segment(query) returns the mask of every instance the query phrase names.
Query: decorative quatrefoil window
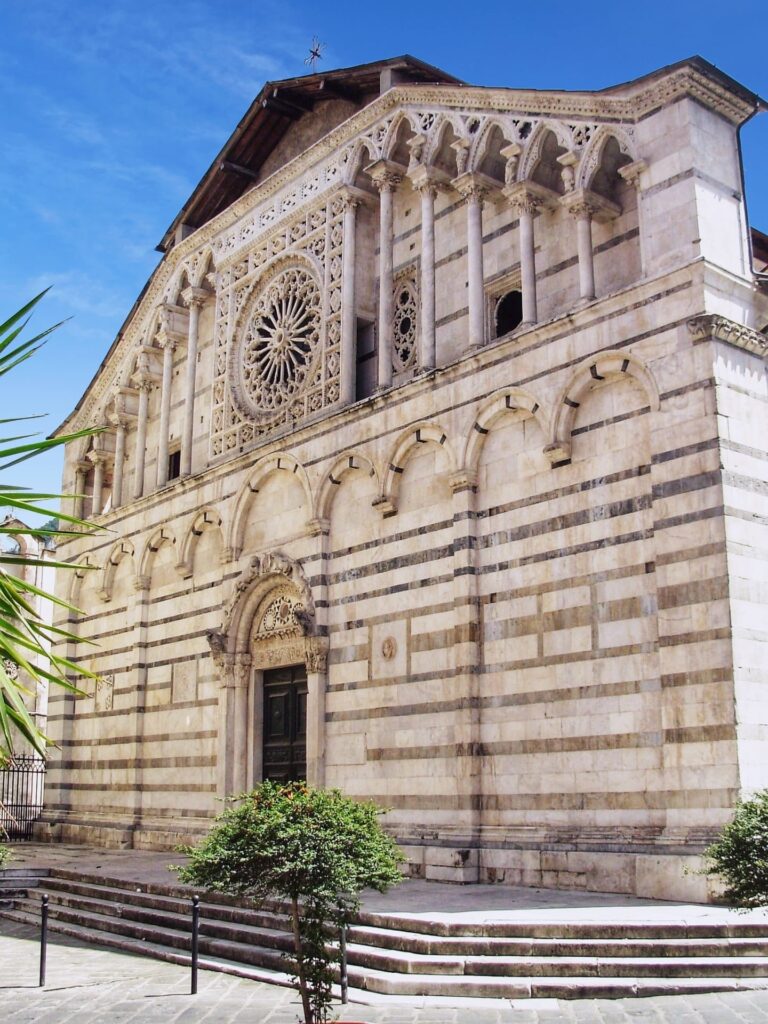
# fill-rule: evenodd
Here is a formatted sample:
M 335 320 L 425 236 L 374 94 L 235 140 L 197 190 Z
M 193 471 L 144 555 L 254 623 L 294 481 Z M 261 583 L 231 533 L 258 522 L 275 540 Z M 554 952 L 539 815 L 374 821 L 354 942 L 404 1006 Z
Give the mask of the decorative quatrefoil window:
M 243 330 L 237 348 L 235 364 L 238 381 L 235 390 L 238 402 L 249 416 L 262 422 L 275 418 L 302 392 L 309 381 L 319 353 L 322 319 L 322 296 L 313 275 L 304 267 L 292 266 L 277 273 L 258 294 L 246 313 Z

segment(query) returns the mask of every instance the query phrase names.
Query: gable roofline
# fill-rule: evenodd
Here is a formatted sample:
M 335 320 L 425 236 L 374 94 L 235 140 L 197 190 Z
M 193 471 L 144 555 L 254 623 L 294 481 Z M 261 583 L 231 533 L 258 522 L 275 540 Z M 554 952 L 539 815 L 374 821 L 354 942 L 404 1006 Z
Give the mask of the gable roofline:
M 461 80 L 438 68 L 407 54 L 361 65 L 266 83 L 248 109 L 156 246 L 157 251 L 167 252 L 177 238 L 177 232 L 197 229 L 233 202 L 258 180 L 260 167 L 288 130 L 292 122 L 311 109 L 317 101 L 332 99 L 345 99 L 359 109 L 394 85 L 408 83 L 463 85 Z

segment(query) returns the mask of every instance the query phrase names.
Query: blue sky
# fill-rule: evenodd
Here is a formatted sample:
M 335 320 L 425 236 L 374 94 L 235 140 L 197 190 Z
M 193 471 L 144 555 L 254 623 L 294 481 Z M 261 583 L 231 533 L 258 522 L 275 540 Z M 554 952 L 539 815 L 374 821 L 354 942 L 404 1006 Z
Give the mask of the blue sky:
M 733 0 L 729 3 L 645 0 L 639 4 L 555 0 L 528 6 L 491 0 L 468 5 L 430 0 L 386 3 L 224 0 L 0 0 L 0 90 L 4 146 L 0 169 L 0 314 L 11 312 L 44 286 L 54 286 L 34 319 L 37 327 L 71 316 L 42 353 L 16 375 L 12 395 L 3 387 L 1 416 L 46 411 L 48 431 L 59 424 L 80 397 L 157 260 L 153 247 L 265 81 L 307 73 L 303 61 L 314 33 L 327 45 L 321 68 L 343 67 L 408 52 L 475 84 L 557 89 L 596 89 L 623 82 L 697 52 L 760 95 L 768 98 L 768 15 L 764 0 Z M 768 113 L 747 124 L 742 136 L 751 224 L 768 231 Z M 57 489 L 61 460 L 52 454 L 17 470 L 14 483 Z

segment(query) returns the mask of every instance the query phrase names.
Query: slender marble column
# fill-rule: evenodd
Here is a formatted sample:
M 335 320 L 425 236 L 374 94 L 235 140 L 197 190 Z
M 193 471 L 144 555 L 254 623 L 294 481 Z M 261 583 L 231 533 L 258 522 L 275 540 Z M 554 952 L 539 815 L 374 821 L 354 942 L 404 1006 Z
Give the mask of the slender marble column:
M 571 206 L 570 211 L 576 222 L 580 297 L 582 301 L 587 302 L 595 298 L 594 258 L 592 236 L 592 218 L 593 210 L 589 203 L 585 201 Z
M 477 180 L 477 176 L 469 172 L 454 180 L 454 185 L 465 200 L 467 209 L 468 306 L 469 322 L 468 336 L 469 348 L 476 348 L 483 345 L 485 334 L 485 310 L 482 221 L 482 206 L 487 194 L 487 187 Z
M 233 697 L 234 701 L 233 737 L 232 753 L 233 761 L 232 778 L 233 792 L 238 793 L 245 790 L 247 783 L 248 731 L 249 718 L 248 713 L 248 692 L 251 675 L 251 656 L 247 654 L 239 654 L 235 656 Z
M 159 432 L 157 475 L 157 487 L 162 487 L 168 482 L 168 464 L 170 417 L 173 359 L 175 348 L 175 341 L 166 336 L 159 341 L 163 354 Z
M 126 421 L 118 418 L 113 421 L 116 427 L 116 435 L 115 458 L 113 482 L 112 495 L 112 507 L 116 508 L 120 507 L 122 503 L 123 481 L 125 454 L 126 428 Z
M 355 402 L 356 366 L 356 309 L 355 286 L 356 248 L 356 213 L 360 200 L 353 196 L 347 194 L 344 198 L 342 268 L 342 312 L 341 337 L 340 400 L 344 406 Z
M 98 515 L 102 513 L 103 483 L 105 458 L 102 453 L 92 452 L 89 457 L 94 467 L 93 488 L 91 514 Z
M 421 324 L 419 365 L 422 370 L 434 369 L 436 363 L 436 322 L 435 277 L 435 245 L 434 204 L 438 188 L 433 184 L 427 182 L 419 186 L 421 197 Z
M 90 463 L 83 461 L 76 463 L 75 472 L 75 483 L 74 487 L 75 495 L 73 505 L 73 515 L 77 518 L 84 519 L 84 495 L 86 475 L 90 469 Z
M 144 479 L 149 396 L 154 380 L 141 374 L 136 380 L 136 387 L 139 393 L 138 415 L 136 439 L 134 494 L 135 499 L 141 498 L 144 492 Z
M 532 197 L 520 198 L 516 204 L 519 221 L 519 238 L 522 294 L 522 303 L 523 325 L 534 325 L 538 319 L 536 283 L 534 226 L 534 219 L 536 211 L 536 204 Z
M 180 476 L 189 476 L 192 471 L 192 451 L 193 447 L 196 374 L 200 311 L 210 295 L 202 288 L 188 288 L 182 294 L 182 298 L 189 307 L 190 312 L 189 317 L 185 382 L 184 413 L 181 445 Z
M 647 272 L 646 261 L 644 230 L 643 195 L 641 184 L 641 176 L 647 168 L 646 161 L 638 160 L 619 168 L 618 173 L 624 180 L 634 187 L 636 194 L 638 229 L 641 271 L 641 277 L 645 277 Z
M 391 386 L 393 374 L 392 352 L 393 348 L 393 196 L 403 177 L 389 168 L 382 161 L 373 166 L 370 173 L 374 184 L 380 194 L 379 269 L 378 365 L 378 389 L 382 390 Z

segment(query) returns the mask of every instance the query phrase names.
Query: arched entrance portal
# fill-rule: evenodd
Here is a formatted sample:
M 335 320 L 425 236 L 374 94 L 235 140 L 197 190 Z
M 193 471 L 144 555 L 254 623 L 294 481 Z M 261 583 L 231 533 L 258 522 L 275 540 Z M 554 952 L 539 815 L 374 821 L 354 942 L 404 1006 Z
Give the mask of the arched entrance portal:
M 313 596 L 299 563 L 278 552 L 252 557 L 249 568 L 244 572 L 225 611 L 222 629 L 207 634 L 220 679 L 218 789 L 220 795 L 242 792 L 266 778 L 282 779 L 305 778 L 313 785 L 324 785 L 324 729 L 327 638 L 316 635 Z

